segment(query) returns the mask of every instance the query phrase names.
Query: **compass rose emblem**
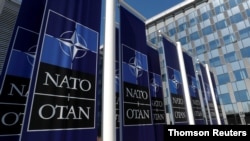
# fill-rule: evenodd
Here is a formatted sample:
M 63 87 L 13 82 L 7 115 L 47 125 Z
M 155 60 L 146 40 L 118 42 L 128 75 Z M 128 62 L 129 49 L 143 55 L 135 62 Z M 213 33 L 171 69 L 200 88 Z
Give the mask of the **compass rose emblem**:
M 196 86 L 194 81 L 192 81 L 191 87 L 194 93 L 196 92 Z
M 30 65 L 33 66 L 34 62 L 34 60 L 36 53 L 37 45 L 33 45 L 35 46 L 30 47 L 27 52 L 23 52 L 27 55 L 27 59 Z
M 60 43 L 60 47 L 64 54 L 70 57 L 71 57 L 71 61 L 73 62 L 75 58 L 76 59 L 83 58 L 87 53 L 89 49 L 87 48 L 87 44 L 85 40 L 80 34 L 75 31 L 67 31 L 63 33 L 62 33 L 59 39 L 58 39 Z
M 129 60 L 129 65 L 131 73 L 137 78 L 142 76 L 143 75 L 143 71 L 141 70 L 143 70 L 140 60 L 139 60 L 134 57 Z
M 156 97 L 156 94 L 159 90 L 159 86 L 156 82 L 156 81 L 155 77 L 151 79 L 151 86 L 153 89 L 153 91 Z
M 179 87 L 179 80 L 178 82 L 177 78 L 175 74 L 173 76 L 172 74 L 172 79 L 171 80 L 173 83 L 176 89 L 180 88 Z

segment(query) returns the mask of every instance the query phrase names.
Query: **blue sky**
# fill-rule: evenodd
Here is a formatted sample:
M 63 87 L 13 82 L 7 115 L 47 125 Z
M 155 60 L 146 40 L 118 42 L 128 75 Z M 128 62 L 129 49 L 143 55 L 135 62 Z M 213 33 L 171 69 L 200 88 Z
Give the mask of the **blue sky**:
M 183 0 L 125 0 L 128 4 L 134 8 L 146 18 L 148 19 L 149 18 L 157 14 L 158 14 L 163 11 L 170 8 L 179 3 L 185 1 Z

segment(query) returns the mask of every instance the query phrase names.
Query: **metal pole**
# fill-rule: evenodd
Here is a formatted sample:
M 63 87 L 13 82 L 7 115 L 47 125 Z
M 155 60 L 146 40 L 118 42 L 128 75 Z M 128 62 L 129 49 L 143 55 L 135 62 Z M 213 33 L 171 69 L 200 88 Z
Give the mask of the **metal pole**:
M 103 65 L 103 82 L 102 99 L 103 97 L 102 106 L 102 141 L 116 141 L 116 133 L 115 106 L 115 97 L 116 99 L 115 92 L 115 0 L 106 0 L 105 13 L 105 23 L 104 44 Z
M 206 72 L 207 74 L 210 87 L 212 98 L 212 100 L 213 102 L 216 115 L 216 117 L 218 125 L 221 125 L 221 122 L 219 114 L 217 102 L 215 96 L 214 89 L 212 83 L 211 77 L 209 69 L 208 64 L 205 64 Z
M 187 77 L 186 73 L 185 62 L 184 64 L 183 54 L 180 42 L 176 42 L 177 46 L 178 58 L 179 60 L 180 70 L 182 78 L 183 85 L 184 91 L 184 95 L 186 103 L 187 111 L 189 123 L 190 125 L 194 125 L 195 124 L 194 119 L 193 111 L 191 101 L 190 94 L 189 90 Z

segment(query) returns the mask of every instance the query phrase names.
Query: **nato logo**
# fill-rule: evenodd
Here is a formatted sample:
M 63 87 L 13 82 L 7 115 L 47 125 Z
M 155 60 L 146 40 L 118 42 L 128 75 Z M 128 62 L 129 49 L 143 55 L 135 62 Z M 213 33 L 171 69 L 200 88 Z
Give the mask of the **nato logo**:
M 198 97 L 198 93 L 197 95 L 198 91 L 197 89 L 198 85 L 197 87 L 197 82 L 195 78 L 190 76 L 189 77 L 189 83 L 190 95 L 193 97 Z
M 208 101 L 211 101 L 211 92 L 209 87 L 208 84 L 205 84 L 206 93 Z
M 149 74 L 150 84 L 150 92 L 151 96 L 155 97 L 159 97 L 162 95 L 159 95 L 161 87 L 161 82 L 162 84 L 161 80 L 161 76 L 155 73 L 150 72 Z
M 38 33 L 32 31 L 28 29 L 22 27 L 18 27 L 17 29 L 15 38 L 13 42 L 13 45 L 8 66 L 7 70 L 7 74 L 26 78 L 30 78 L 33 66 L 34 60 L 36 53 L 38 37 Z
M 95 31 L 70 19 L 56 13 L 57 12 L 49 11 L 49 19 L 47 23 L 44 39 L 43 48 L 42 58 L 42 62 L 74 70 L 86 72 L 93 74 L 95 73 L 97 60 L 98 42 L 98 33 Z
M 132 57 L 131 59 L 130 57 L 129 63 L 129 67 L 131 74 L 135 76 L 137 78 L 142 76 L 143 74 L 143 70 L 141 61 L 137 58 L 136 57 Z
M 180 87 L 182 87 L 181 80 L 182 82 L 181 77 L 181 75 L 179 71 L 172 69 L 169 68 L 168 71 L 169 82 L 170 88 L 171 93 L 176 94 L 180 94 L 183 92 L 180 92 L 182 88 Z
M 116 61 L 116 65 L 115 76 L 115 82 L 116 88 L 116 92 L 119 92 L 119 88 L 121 88 L 119 86 L 120 82 L 119 84 L 120 79 L 119 72 L 119 63 L 120 62 Z
M 148 86 L 148 67 L 147 56 L 144 54 L 126 46 L 124 46 L 123 49 L 123 75 L 124 81 L 129 82 L 133 84 L 139 84 L 144 86 Z

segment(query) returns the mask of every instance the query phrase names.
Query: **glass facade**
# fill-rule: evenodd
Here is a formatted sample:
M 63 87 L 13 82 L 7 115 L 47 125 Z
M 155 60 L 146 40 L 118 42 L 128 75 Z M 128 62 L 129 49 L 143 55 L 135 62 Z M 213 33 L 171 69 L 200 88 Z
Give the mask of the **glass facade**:
M 250 124 L 250 78 L 249 80 L 250 72 L 250 0 L 203 0 L 205 1 L 196 0 L 195 2 L 191 2 L 181 7 L 176 7 L 176 9 L 153 21 L 147 23 L 147 35 L 149 41 L 156 41 L 157 37 L 157 31 L 161 28 L 166 29 L 163 31 L 167 36 L 174 41 L 179 41 L 184 49 L 193 54 L 195 60 L 197 59 L 204 63 L 209 64 L 217 78 L 216 83 L 220 101 L 223 105 L 222 107 L 225 113 L 225 120 L 227 120 L 228 124 Z M 246 115 L 244 119 L 240 118 L 242 114 Z M 159 21 L 163 22 L 162 27 L 156 25 L 160 25 Z

